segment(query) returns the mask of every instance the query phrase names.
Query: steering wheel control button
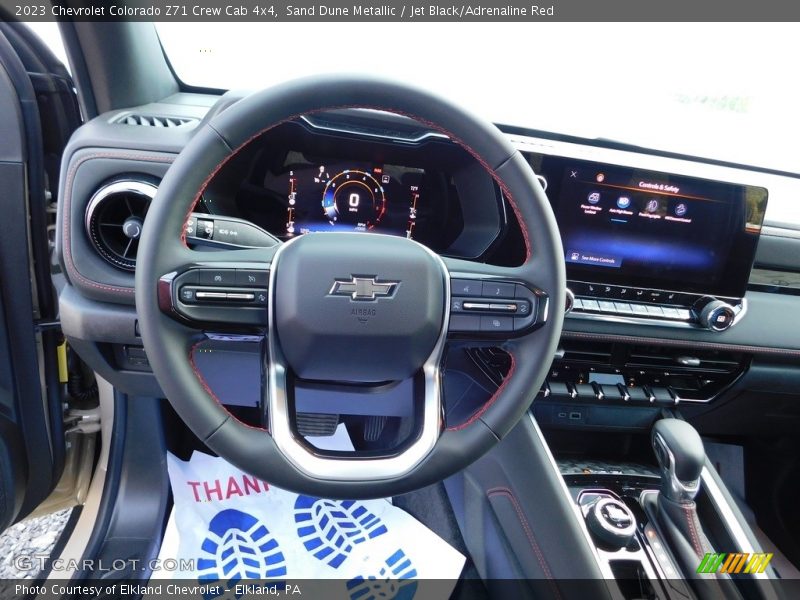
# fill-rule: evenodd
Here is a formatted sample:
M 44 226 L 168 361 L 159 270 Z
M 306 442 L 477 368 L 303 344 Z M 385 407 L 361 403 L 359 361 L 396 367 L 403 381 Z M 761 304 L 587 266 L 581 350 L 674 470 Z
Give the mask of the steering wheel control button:
M 196 297 L 198 301 L 205 300 L 223 300 L 227 299 L 228 294 L 224 292 L 208 291 L 196 291 Z
M 256 270 L 236 269 L 235 274 L 235 284 L 238 286 L 261 287 L 268 287 L 269 271 L 265 270 Z
M 491 311 L 491 304 L 484 302 L 479 302 L 463 301 L 463 310 L 468 311 Z
M 229 292 L 225 295 L 227 300 L 238 301 L 252 301 L 255 297 L 254 293 L 250 292 Z
M 497 283 L 484 281 L 482 285 L 482 291 L 481 295 L 484 297 L 493 298 L 514 298 L 515 294 L 515 285 L 512 283 Z
M 493 303 L 489 305 L 490 310 L 495 311 L 510 313 L 516 313 L 518 309 L 518 305 L 515 303 Z
M 487 315 L 480 316 L 480 328 L 481 332 L 490 332 L 505 333 L 514 331 L 514 323 L 511 317 Z
M 227 286 L 231 286 L 236 284 L 236 271 L 233 269 L 199 269 L 199 283 L 204 285 Z
M 257 305 L 264 306 L 268 305 L 268 294 L 267 290 L 259 290 L 255 292 L 255 296 L 254 300 Z
M 480 332 L 481 321 L 481 317 L 477 315 L 459 314 L 455 315 L 451 315 L 449 323 L 449 331 L 457 333 L 475 333 Z
M 507 337 L 516 337 L 536 326 L 539 321 L 544 322 L 544 314 L 538 314 L 546 305 L 546 299 L 543 304 L 539 295 L 524 284 L 483 279 L 453 278 L 451 282 L 451 297 L 450 309 L 453 316 L 460 316 L 470 313 L 481 315 L 476 326 L 476 321 L 451 318 L 449 331 L 453 333 L 470 333 L 479 332 L 485 334 L 515 334 Z
M 178 285 L 182 285 L 199 284 L 199 269 L 192 269 L 184 272 L 177 276 L 175 280 Z
M 479 296 L 481 293 L 482 285 L 479 280 L 465 279 L 451 279 L 451 294 L 454 296 Z

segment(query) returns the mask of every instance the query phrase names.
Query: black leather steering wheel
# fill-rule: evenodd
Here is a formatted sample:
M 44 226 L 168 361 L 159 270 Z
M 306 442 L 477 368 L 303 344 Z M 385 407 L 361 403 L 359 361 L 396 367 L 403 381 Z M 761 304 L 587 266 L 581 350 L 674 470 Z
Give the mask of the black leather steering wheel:
M 406 85 L 372 78 L 336 75 L 301 79 L 258 92 L 236 103 L 201 127 L 167 172 L 146 217 L 136 268 L 136 304 L 143 342 L 155 375 L 170 402 L 187 425 L 209 448 L 239 468 L 282 488 L 332 498 L 364 498 L 397 495 L 441 480 L 475 461 L 508 433 L 523 416 L 544 380 L 561 332 L 565 291 L 564 259 L 557 226 L 546 196 L 528 164 L 497 128 L 441 98 Z M 437 255 L 414 241 L 397 237 L 351 233 L 308 234 L 270 248 L 201 252 L 186 247 L 186 224 L 207 184 L 227 161 L 268 130 L 301 116 L 340 108 L 368 108 L 405 115 L 444 134 L 471 154 L 495 180 L 519 220 L 526 246 L 526 260 L 519 267 L 502 267 Z M 414 380 L 416 425 L 410 439 L 399 448 L 379 454 L 325 453 L 306 444 L 293 423 L 292 384 L 297 378 L 343 384 Z M 260 324 L 268 328 L 262 394 L 267 417 L 264 429 L 244 424 L 226 410 L 196 370 L 193 354 L 206 332 Z M 445 423 L 441 397 L 442 359 L 448 339 L 455 337 L 501 346 L 512 356 L 512 368 L 495 395 L 461 423 Z M 210 304 L 200 307 L 183 304 L 179 286 L 197 281 L 200 268 L 260 270 L 269 281 L 267 306 L 240 308 Z M 465 281 L 476 289 L 500 283 L 510 309 L 524 311 L 511 332 L 462 331 L 451 313 L 453 295 L 464 292 Z M 369 316 L 355 321 L 353 313 Z

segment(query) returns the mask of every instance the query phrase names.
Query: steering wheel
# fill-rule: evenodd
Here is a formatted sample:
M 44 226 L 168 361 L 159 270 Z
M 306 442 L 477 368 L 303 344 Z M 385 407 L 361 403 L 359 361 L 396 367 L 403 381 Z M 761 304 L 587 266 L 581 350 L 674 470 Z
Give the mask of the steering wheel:
M 471 464 L 504 437 L 524 415 L 545 378 L 561 333 L 565 292 L 564 262 L 558 228 L 546 196 L 529 165 L 495 126 L 428 92 L 398 83 L 365 77 L 323 76 L 292 81 L 248 96 L 217 115 L 199 129 L 168 170 L 147 213 L 136 268 L 136 304 L 143 343 L 158 382 L 179 416 L 210 449 L 245 472 L 285 489 L 330 498 L 375 498 L 405 493 L 441 480 Z M 375 109 L 407 116 L 443 134 L 466 150 L 494 179 L 518 219 L 527 250 L 523 265 L 503 267 L 438 255 L 415 241 L 399 237 L 356 233 L 309 233 L 273 247 L 202 252 L 186 247 L 186 234 L 194 209 L 209 182 L 226 163 L 265 132 L 301 116 L 341 108 Z M 412 380 L 414 393 L 413 429 L 407 440 L 396 448 L 378 452 L 327 452 L 311 446 L 298 432 L 293 399 L 294 381 L 336 386 Z M 208 332 L 241 331 L 242 326 L 267 330 L 262 377 L 263 428 L 245 424 L 229 413 L 202 378 L 193 356 Z M 500 346 L 511 355 L 511 369 L 500 387 L 488 401 L 462 422 L 448 423 L 442 408 L 443 351 L 452 338 Z M 227 297 L 223 286 L 237 273 L 247 273 L 260 291 L 246 303 L 213 301 Z M 183 294 L 200 296 L 204 283 L 211 302 L 191 302 Z M 491 317 L 493 310 L 508 311 L 513 317 Z M 335 396 L 331 395 L 331 414 L 338 413 Z

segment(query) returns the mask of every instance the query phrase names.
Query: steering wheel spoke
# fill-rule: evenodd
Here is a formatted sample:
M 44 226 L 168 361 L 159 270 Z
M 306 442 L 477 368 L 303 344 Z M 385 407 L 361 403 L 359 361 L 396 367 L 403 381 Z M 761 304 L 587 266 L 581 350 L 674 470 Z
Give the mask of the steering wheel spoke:
M 547 320 L 550 303 L 550 297 L 532 282 L 525 267 L 501 267 L 472 262 L 459 259 L 444 258 L 450 274 L 450 312 L 448 333 L 451 337 L 494 341 L 522 337 L 543 326 Z
M 169 271 L 160 277 L 158 287 L 159 306 L 163 312 L 180 321 L 196 327 L 217 326 L 240 327 L 266 327 L 269 295 L 270 266 L 276 247 L 211 252 L 202 252 L 184 248 L 176 253 Z

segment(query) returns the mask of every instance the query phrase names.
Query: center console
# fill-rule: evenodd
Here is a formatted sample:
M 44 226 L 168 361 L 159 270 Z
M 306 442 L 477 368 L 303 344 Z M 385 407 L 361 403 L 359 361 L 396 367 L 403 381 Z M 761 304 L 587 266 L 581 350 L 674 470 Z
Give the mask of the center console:
M 649 434 L 649 449 L 644 444 L 631 453 L 629 460 L 569 458 L 562 454 L 557 463 L 572 500 L 578 506 L 603 569 L 613 577 L 623 598 L 709 598 L 772 597 L 763 583 L 773 575 L 770 566 L 772 554 L 762 552 L 730 498 L 723 493 L 724 485 L 707 462 L 704 446 L 696 430 L 684 420 L 668 417 L 668 411 L 655 424 Z M 704 568 L 712 556 L 720 562 L 715 568 Z
M 767 201 L 767 189 L 561 157 L 548 156 L 543 159 L 541 169 L 561 232 L 567 270 L 569 294 L 568 304 L 572 317 L 723 331 L 734 325 L 744 314 L 746 307 L 744 296 L 758 241 Z

